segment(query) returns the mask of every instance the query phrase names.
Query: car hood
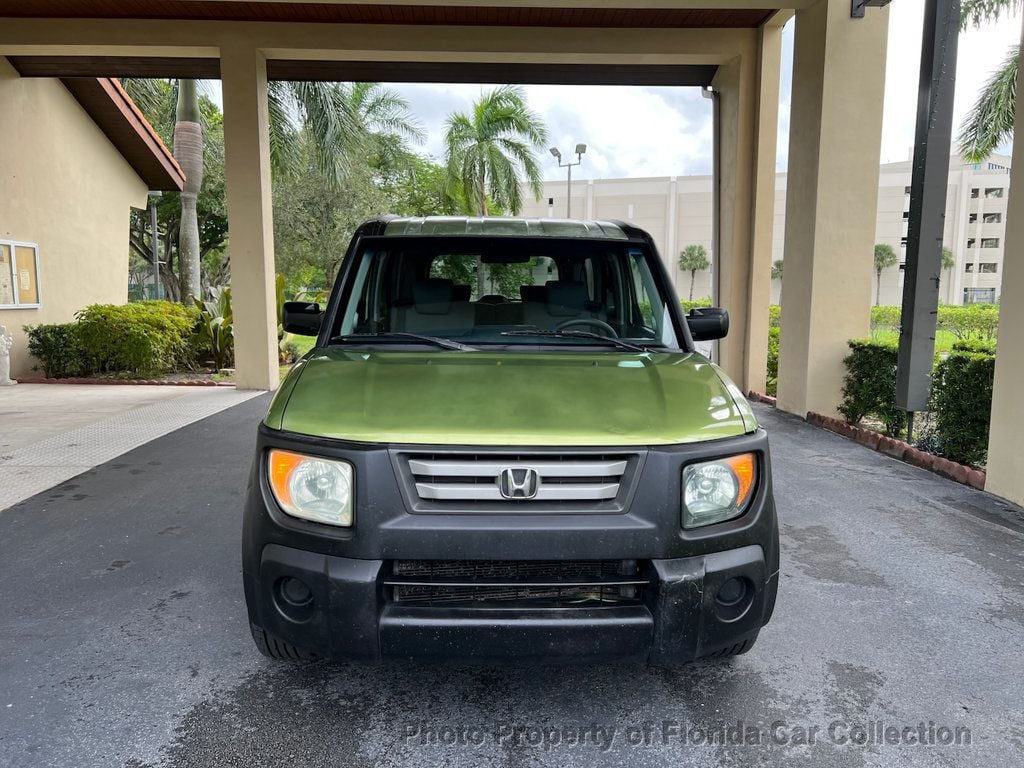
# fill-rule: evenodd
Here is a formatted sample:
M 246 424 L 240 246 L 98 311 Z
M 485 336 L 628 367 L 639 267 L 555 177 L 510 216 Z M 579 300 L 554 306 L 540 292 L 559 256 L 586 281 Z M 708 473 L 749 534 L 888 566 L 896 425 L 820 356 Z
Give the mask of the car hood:
M 698 354 L 684 353 L 491 352 L 432 351 L 428 352 L 315 349 L 295 366 L 274 399 L 265 423 L 272 428 L 328 438 L 362 442 L 453 445 L 624 446 L 689 443 L 740 435 L 758 428 L 750 407 L 740 392 L 717 367 Z

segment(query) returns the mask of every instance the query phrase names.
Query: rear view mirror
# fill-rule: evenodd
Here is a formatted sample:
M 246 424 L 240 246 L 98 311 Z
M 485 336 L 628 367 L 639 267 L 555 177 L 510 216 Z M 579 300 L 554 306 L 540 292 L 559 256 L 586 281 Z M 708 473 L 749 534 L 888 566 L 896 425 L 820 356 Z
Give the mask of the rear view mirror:
M 727 309 L 709 307 L 705 308 L 693 308 L 686 317 L 693 341 L 709 341 L 723 338 L 727 335 L 729 328 L 729 317 Z
M 319 332 L 323 317 L 323 313 L 317 303 L 292 301 L 284 303 L 282 313 L 282 324 L 285 331 L 293 334 L 309 336 L 316 336 Z

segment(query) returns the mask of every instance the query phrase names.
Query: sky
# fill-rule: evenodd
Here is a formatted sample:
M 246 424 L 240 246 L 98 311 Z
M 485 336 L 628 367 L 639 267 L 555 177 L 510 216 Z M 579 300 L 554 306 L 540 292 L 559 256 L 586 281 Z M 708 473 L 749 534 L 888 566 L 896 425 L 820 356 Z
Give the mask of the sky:
M 581 167 L 574 170 L 574 178 L 606 178 L 710 174 L 712 135 L 710 102 L 695 88 L 616 86 L 560 86 L 524 85 L 530 108 L 542 116 L 549 130 L 549 145 L 559 147 L 566 158 L 578 142 L 589 145 Z M 924 0 L 899 0 L 890 4 L 889 39 L 880 162 L 894 162 L 909 159 L 914 137 Z M 1020 40 L 1021 20 L 1019 16 L 966 31 L 960 35 L 954 113 L 954 134 L 989 76 L 1004 60 L 1010 47 Z M 443 156 L 443 135 L 446 118 L 454 111 L 467 111 L 488 85 L 434 84 L 394 84 L 424 128 L 428 138 L 416 151 L 440 160 Z M 793 45 L 793 21 L 784 28 L 779 125 L 778 168 L 786 168 Z M 566 175 L 546 151 L 540 159 L 545 180 L 558 180 Z M 219 82 L 210 93 L 220 103 Z
M 573 170 L 575 178 L 603 178 L 710 174 L 712 130 L 710 102 L 695 88 L 592 86 L 525 86 L 530 107 L 544 117 L 550 134 L 550 145 L 559 147 L 565 157 L 578 142 L 589 145 L 581 167 Z M 887 62 L 881 162 L 894 162 L 909 159 L 914 139 L 918 74 L 920 63 L 924 0 L 899 0 L 890 4 L 889 42 Z M 960 36 L 953 130 L 960 124 L 990 73 L 1003 62 L 1009 48 L 1020 40 L 1021 21 L 1018 17 L 965 32 Z M 396 85 L 424 126 L 429 136 L 419 152 L 442 158 L 444 121 L 452 111 L 467 111 L 486 85 Z M 788 128 L 793 46 L 793 21 L 784 28 L 778 152 L 778 168 L 785 169 L 788 152 Z M 558 180 L 566 175 L 549 154 L 541 158 L 545 180 Z

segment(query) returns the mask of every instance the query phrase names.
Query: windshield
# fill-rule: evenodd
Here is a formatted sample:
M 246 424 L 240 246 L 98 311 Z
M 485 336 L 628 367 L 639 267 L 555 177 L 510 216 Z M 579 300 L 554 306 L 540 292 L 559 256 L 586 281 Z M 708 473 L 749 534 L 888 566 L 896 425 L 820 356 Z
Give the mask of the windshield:
M 516 346 L 599 346 L 613 351 L 637 347 L 680 348 L 665 299 L 675 300 L 662 288 L 648 261 L 656 257 L 640 244 L 601 241 L 510 238 L 381 237 L 364 239 L 349 273 L 351 288 L 330 335 L 341 341 L 363 340 L 369 335 L 413 334 L 457 341 L 479 348 L 491 345 Z

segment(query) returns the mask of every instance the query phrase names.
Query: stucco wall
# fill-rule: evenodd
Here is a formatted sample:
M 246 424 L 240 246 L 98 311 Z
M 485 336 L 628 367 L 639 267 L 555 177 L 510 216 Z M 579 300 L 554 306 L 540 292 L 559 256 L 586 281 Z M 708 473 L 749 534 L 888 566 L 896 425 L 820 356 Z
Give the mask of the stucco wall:
M 12 355 L 12 375 L 28 375 L 34 362 L 28 355 L 24 325 L 69 321 L 77 310 L 91 303 L 124 303 L 127 299 L 128 274 L 127 269 L 130 207 L 146 207 L 147 187 L 59 81 L 48 79 L 21 79 L 5 59 L 0 57 L 0 99 L 5 117 L 0 121 L 0 238 L 37 243 L 39 248 L 40 309 L 0 309 L 0 321 L 15 339 Z

